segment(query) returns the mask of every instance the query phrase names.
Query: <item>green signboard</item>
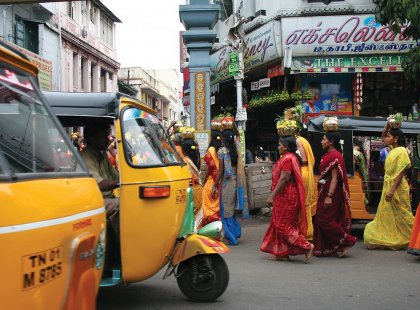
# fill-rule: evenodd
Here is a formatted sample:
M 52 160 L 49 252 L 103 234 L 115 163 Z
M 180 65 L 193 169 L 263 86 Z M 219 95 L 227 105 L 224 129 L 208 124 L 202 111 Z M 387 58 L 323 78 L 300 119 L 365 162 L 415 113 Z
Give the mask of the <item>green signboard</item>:
M 236 52 L 230 52 L 229 55 L 229 74 L 232 75 L 236 75 L 239 71 L 239 62 L 238 53 Z

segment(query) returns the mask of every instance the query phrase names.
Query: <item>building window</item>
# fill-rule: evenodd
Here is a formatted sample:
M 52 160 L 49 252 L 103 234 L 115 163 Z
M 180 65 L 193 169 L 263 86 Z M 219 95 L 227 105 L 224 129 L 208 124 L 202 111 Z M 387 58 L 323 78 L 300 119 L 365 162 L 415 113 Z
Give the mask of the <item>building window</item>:
M 78 61 L 78 57 L 77 53 L 73 53 L 73 88 L 78 90 L 78 86 L 79 72 Z
M 16 17 L 15 32 L 15 44 L 19 46 L 24 47 L 25 41 L 25 25 L 21 19 L 17 18 Z
M 82 58 L 81 61 L 81 75 L 80 73 L 81 79 L 81 89 L 85 91 L 88 91 L 88 61 L 86 58 Z
M 113 46 L 113 25 L 112 21 L 108 17 L 103 14 L 101 14 L 100 19 L 100 39 L 104 42 L 108 44 L 109 46 Z
M 15 44 L 24 48 L 38 55 L 39 49 L 39 38 L 38 23 L 27 21 L 22 20 L 20 16 L 16 16 L 15 21 Z
M 100 90 L 101 92 L 105 92 L 107 91 L 106 86 L 106 71 L 102 69 L 101 68 L 100 81 Z
M 91 5 L 90 10 L 90 21 L 94 24 L 96 25 L 97 19 L 97 8 L 95 6 Z
M 87 4 L 86 0 L 84 0 L 80 2 L 81 6 L 81 10 L 82 20 L 83 25 L 87 25 L 88 19 Z
M 69 1 L 67 4 L 67 13 L 70 18 L 74 19 L 75 13 L 75 3 L 73 1 Z

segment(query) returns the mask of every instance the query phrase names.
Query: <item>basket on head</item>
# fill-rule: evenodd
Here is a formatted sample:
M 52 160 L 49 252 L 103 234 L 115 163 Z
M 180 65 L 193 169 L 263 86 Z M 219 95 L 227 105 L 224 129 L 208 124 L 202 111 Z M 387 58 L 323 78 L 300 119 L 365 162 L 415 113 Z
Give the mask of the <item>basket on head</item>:
M 222 123 L 222 129 L 224 130 L 233 129 L 235 120 L 233 116 L 227 116 L 223 118 Z
M 387 119 L 387 122 L 391 128 L 401 128 L 403 120 L 403 117 L 401 113 L 391 114 Z
M 211 120 L 211 130 L 220 131 L 222 130 L 222 123 L 223 117 L 221 116 L 217 116 Z
M 337 117 L 333 116 L 326 116 L 324 119 L 323 123 L 323 127 L 326 132 L 333 131 L 338 131 L 339 127 L 339 122 Z
M 185 127 L 181 127 L 179 133 L 181 137 L 181 139 L 185 139 L 189 138 L 194 139 L 195 133 L 195 129 L 192 127 L 191 127 L 183 126 Z
M 291 136 L 296 134 L 298 128 L 297 124 L 298 123 L 294 120 L 283 119 L 283 120 L 278 121 L 276 125 L 277 129 L 277 132 L 279 136 Z

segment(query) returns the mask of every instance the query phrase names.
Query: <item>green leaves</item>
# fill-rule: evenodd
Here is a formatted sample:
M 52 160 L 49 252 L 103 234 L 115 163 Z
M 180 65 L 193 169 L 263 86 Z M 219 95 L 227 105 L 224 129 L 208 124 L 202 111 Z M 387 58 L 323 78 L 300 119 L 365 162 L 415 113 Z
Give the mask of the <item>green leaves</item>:
M 377 6 L 375 10 L 376 20 L 383 25 L 387 25 L 397 34 L 401 33 L 412 38 L 418 42 L 420 39 L 420 0 L 376 0 L 375 3 Z M 403 63 L 402 66 L 408 79 L 415 80 L 420 79 L 420 47 L 418 46 L 409 52 L 407 57 Z
M 249 107 L 252 108 L 257 108 L 262 107 L 279 104 L 286 102 L 303 100 L 302 99 L 302 94 L 299 92 L 294 93 L 290 95 L 287 90 L 284 90 L 280 93 L 276 93 L 272 92 L 266 96 L 259 98 L 253 98 L 249 103 Z

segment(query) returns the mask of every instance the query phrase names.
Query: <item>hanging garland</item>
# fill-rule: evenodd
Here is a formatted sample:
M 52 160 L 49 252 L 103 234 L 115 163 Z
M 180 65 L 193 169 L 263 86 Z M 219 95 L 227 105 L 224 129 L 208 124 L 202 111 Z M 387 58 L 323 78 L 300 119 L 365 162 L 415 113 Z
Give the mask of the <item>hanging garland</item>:
M 355 109 L 359 110 L 358 111 L 362 110 L 363 104 L 363 77 L 361 73 L 358 73 L 354 79 L 353 80 L 353 87 L 354 105 Z

